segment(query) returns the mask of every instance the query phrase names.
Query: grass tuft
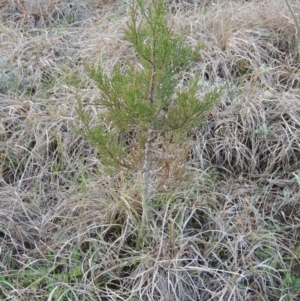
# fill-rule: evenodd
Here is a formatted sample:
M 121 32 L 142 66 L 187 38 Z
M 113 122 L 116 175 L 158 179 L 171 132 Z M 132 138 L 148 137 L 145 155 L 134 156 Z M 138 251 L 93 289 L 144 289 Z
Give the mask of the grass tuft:
M 79 98 L 83 101 L 83 110 L 91 112 L 91 124 L 96 125 L 99 119 L 91 105 L 100 93 L 84 72 L 84 62 L 100 63 L 108 73 L 114 65 L 135 60 L 134 51 L 124 37 L 123 29 L 130 18 L 127 1 L 0 1 L 0 195 L 0 300 L 167 300 L 224 300 L 237 301 L 298 300 L 300 279 L 299 142 L 300 131 L 299 92 L 299 59 L 296 54 L 297 23 L 300 10 L 296 0 L 289 0 L 295 18 L 283 1 L 169 1 L 169 20 L 178 34 L 182 29 L 193 47 L 201 42 L 204 46 L 198 56 L 196 66 L 177 75 L 183 87 L 195 73 L 202 87 L 199 98 L 212 89 L 222 87 L 224 92 L 218 105 L 208 113 L 204 127 L 190 134 L 190 154 L 185 163 L 187 171 L 180 173 L 175 149 L 167 170 L 156 170 L 153 175 L 153 187 L 158 187 L 153 196 L 154 216 L 145 235 L 141 237 L 142 213 L 142 175 L 119 173 L 109 177 L 104 173 L 101 158 L 91 146 L 75 132 L 77 122 L 75 109 Z M 169 177 L 174 171 L 176 179 Z

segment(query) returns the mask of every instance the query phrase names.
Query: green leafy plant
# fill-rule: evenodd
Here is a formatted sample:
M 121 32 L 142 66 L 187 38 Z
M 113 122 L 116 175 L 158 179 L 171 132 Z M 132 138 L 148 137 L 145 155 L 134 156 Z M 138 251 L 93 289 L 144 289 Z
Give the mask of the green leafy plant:
M 283 279 L 284 281 L 283 283 L 286 288 L 290 291 L 294 293 L 295 292 L 299 292 L 300 284 L 299 270 L 298 265 L 299 267 L 300 251 L 300 246 L 296 246 L 295 250 L 293 255 L 288 255 L 284 257 L 284 260 L 289 264 L 290 268 L 285 274 Z
M 266 137 L 269 131 L 269 129 L 267 125 L 266 124 L 262 124 L 262 125 L 255 130 L 254 129 L 254 134 L 258 136 L 259 138 Z
M 193 48 L 186 43 L 184 35 L 175 36 L 168 23 L 165 4 L 163 0 L 152 1 L 147 6 L 143 0 L 136 0 L 131 6 L 131 19 L 125 31 L 126 38 L 132 45 L 136 53 L 136 63 L 129 62 L 125 65 L 116 65 L 109 75 L 101 66 L 87 66 L 88 73 L 100 89 L 100 98 L 93 104 L 99 111 L 99 125 L 91 126 L 92 117 L 83 107 L 83 103 L 79 101 L 77 110 L 81 125 L 79 132 L 95 147 L 101 155 L 102 161 L 111 173 L 124 169 L 142 172 L 144 181 L 143 204 L 143 221 L 148 221 L 149 215 L 151 196 L 150 186 L 152 182 L 152 173 L 155 164 L 160 164 L 161 169 L 169 164 L 165 158 L 170 157 L 171 153 L 178 158 L 185 159 L 187 137 L 189 132 L 202 124 L 204 113 L 212 107 L 220 96 L 221 90 L 215 90 L 206 94 L 201 101 L 198 97 L 199 85 L 197 76 L 191 77 L 185 86 L 180 85 L 180 73 L 188 70 L 195 61 L 201 47 Z M 160 157 L 155 154 L 160 153 Z
M 5 292 L 14 289 L 20 289 L 29 288 L 34 293 L 38 291 L 42 288 L 49 293 L 51 292 L 52 298 L 51 300 L 67 300 L 68 289 L 68 285 L 79 282 L 83 276 L 82 260 L 83 260 L 78 248 L 73 248 L 71 252 L 69 260 L 65 259 L 62 260 L 58 263 L 52 264 L 55 260 L 55 256 L 51 251 L 47 252 L 45 259 L 40 261 L 32 259 L 27 262 L 23 269 L 15 270 L 11 270 L 4 275 L 0 275 L 0 287 Z M 61 287 L 56 286 L 59 283 Z M 1 293 L 0 297 L 4 297 Z M 70 260 L 72 264 L 70 267 Z

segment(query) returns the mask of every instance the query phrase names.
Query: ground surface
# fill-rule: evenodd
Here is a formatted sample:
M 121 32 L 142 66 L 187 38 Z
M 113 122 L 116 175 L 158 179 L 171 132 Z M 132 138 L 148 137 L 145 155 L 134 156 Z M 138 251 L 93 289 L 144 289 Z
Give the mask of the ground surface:
M 123 31 L 130 18 L 128 3 L 124 1 L 0 0 L 0 296 L 1 300 L 224 300 L 271 301 L 300 300 L 300 217 L 299 196 L 300 174 L 300 110 L 299 31 L 284 0 L 240 1 L 169 1 L 169 18 L 176 34 L 183 30 L 192 46 L 202 42 L 203 46 L 194 68 L 181 75 L 183 80 L 194 74 L 199 75 L 202 84 L 198 99 L 214 87 L 223 87 L 223 93 L 219 102 L 207 115 L 202 128 L 196 130 L 191 139 L 191 155 L 180 184 L 163 172 L 155 174 L 159 189 L 155 202 L 157 215 L 151 230 L 152 236 L 145 241 L 139 236 L 141 224 L 141 202 L 140 175 L 125 176 L 122 172 L 111 178 L 104 173 L 101 158 L 75 130 L 79 123 L 75 108 L 79 99 L 92 112 L 94 124 L 98 122 L 96 111 L 90 106 L 100 93 L 85 71 L 84 63 L 100 64 L 108 71 L 117 63 L 136 59 L 131 45 L 125 40 Z M 299 23 L 300 8 L 296 0 L 290 0 L 290 5 Z M 170 167 L 177 165 L 170 158 Z

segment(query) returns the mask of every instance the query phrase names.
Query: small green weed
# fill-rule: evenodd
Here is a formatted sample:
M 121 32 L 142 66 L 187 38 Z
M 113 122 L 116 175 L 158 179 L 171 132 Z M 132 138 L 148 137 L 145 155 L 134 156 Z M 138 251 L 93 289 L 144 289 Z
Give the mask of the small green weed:
M 67 296 L 71 297 L 69 290 L 69 285 L 72 283 L 80 283 L 84 273 L 81 264 L 83 259 L 78 248 L 73 248 L 70 255 L 70 259 L 63 259 L 57 262 L 54 254 L 49 251 L 45 256 L 44 260 L 29 259 L 24 265 L 23 268 L 16 270 L 11 270 L 5 275 L 0 275 L 0 287 L 2 287 L 2 295 L 0 295 L 3 299 L 10 291 L 17 289 L 20 290 L 25 288 L 30 290 L 34 295 L 43 290 L 48 297 L 51 294 L 53 301 L 58 300 L 69 300 Z

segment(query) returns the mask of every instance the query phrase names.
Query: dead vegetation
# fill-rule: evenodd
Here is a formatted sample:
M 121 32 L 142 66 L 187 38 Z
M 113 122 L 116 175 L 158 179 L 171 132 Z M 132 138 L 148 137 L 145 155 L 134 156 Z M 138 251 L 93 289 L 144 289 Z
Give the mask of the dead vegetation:
M 163 167 L 154 174 L 162 189 L 152 203 L 156 211 L 151 237 L 140 237 L 141 217 L 141 175 L 132 173 L 130 182 L 122 173 L 109 178 L 104 174 L 100 157 L 74 130 L 78 122 L 75 110 L 77 99 L 83 100 L 87 108 L 99 95 L 93 83 L 86 75 L 83 64 L 87 61 L 102 65 L 108 70 L 118 62 L 135 59 L 131 47 L 124 39 L 123 29 L 130 16 L 125 2 L 103 1 L 17 1 L 7 0 L 0 3 L 0 173 L 0 300 L 194 300 L 269 301 L 300 300 L 300 219 L 299 200 L 300 170 L 299 49 L 295 48 L 297 36 L 295 25 L 283 0 L 248 1 L 170 1 L 170 20 L 177 32 L 184 31 L 191 44 L 204 43 L 196 67 L 180 75 L 184 84 L 191 74 L 200 74 L 202 93 L 216 86 L 223 87 L 222 99 L 208 115 L 204 126 L 191 135 L 191 156 L 187 161 L 188 173 L 180 175 L 182 181 L 179 185 Z M 298 17 L 300 12 L 296 0 L 289 1 Z M 169 164 L 176 171 L 176 158 Z

